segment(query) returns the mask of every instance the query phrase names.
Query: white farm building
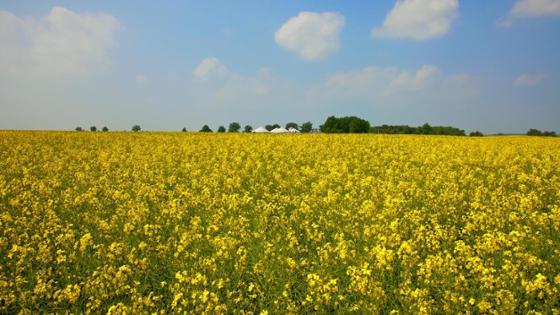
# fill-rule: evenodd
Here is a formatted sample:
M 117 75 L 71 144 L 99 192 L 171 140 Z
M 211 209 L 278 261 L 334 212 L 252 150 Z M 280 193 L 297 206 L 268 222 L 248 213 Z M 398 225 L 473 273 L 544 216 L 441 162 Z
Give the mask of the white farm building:
M 255 133 L 269 133 L 269 131 L 263 127 L 261 127 L 263 126 L 259 127 L 253 130 L 252 132 Z

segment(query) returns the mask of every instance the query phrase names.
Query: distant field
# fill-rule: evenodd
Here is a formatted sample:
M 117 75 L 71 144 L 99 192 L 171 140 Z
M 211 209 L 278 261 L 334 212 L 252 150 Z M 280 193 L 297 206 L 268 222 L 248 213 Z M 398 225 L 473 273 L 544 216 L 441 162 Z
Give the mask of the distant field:
M 461 137 L 361 135 L 265 135 L 243 134 L 42 132 L 0 132 L 0 313 L 77 312 L 110 313 L 214 313 L 263 314 L 308 313 L 487 313 L 504 314 L 536 312 L 560 314 L 560 139 L 518 136 L 473 138 Z

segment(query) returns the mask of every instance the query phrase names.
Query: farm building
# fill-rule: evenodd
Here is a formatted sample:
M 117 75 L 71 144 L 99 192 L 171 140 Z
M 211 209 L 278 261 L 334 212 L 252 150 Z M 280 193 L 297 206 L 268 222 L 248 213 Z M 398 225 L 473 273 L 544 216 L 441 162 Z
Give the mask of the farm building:
M 253 133 L 269 133 L 269 131 L 263 127 L 261 127 L 263 126 L 259 127 L 253 130 Z
M 286 129 L 281 127 L 280 128 L 276 128 L 270 131 L 272 133 L 288 133 L 290 132 Z

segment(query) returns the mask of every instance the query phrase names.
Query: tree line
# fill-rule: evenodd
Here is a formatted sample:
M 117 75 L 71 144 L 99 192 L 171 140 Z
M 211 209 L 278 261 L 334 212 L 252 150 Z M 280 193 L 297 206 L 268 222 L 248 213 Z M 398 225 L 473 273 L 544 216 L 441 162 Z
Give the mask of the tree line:
M 526 135 L 531 136 L 539 136 L 552 137 L 556 136 L 556 133 L 553 131 L 539 131 L 541 130 L 530 128 L 526 134 Z
M 432 126 L 427 123 L 417 127 L 413 127 L 408 125 L 389 125 L 385 124 L 378 126 L 370 126 L 370 122 L 355 116 L 339 117 L 331 116 L 326 119 L 324 124 L 320 126 L 321 132 L 328 133 L 367 133 L 390 134 L 407 134 L 430 135 L 466 136 L 465 130 L 451 126 Z M 546 136 L 553 137 L 557 135 L 554 131 L 541 131 L 537 129 L 530 129 L 525 135 L 532 136 Z M 485 135 L 481 132 L 477 131 L 471 131 L 468 135 L 472 137 L 480 137 Z
M 455 127 L 449 126 L 432 126 L 427 123 L 417 127 L 413 127 L 406 125 L 384 125 L 371 127 L 370 130 L 371 133 L 396 134 L 409 134 L 432 135 L 444 135 L 461 136 L 465 136 L 466 134 L 464 130 Z M 472 136 L 481 136 L 483 135 L 480 131 L 476 131 L 469 134 Z
M 313 125 L 310 121 L 302 123 L 301 126 L 294 122 L 290 122 L 285 125 L 286 129 L 294 128 L 303 133 L 310 133 L 313 129 Z M 237 122 L 233 122 L 229 124 L 227 129 L 223 126 L 218 126 L 217 132 L 241 132 L 241 125 Z M 264 128 L 269 131 L 280 127 L 282 126 L 276 123 L 274 124 L 267 124 Z M 214 132 L 208 125 L 204 125 L 198 132 Z M 250 125 L 245 125 L 242 131 L 248 133 L 253 131 L 253 127 Z M 137 132 L 142 130 L 141 125 L 133 125 L 130 131 Z M 89 131 L 94 132 L 98 131 L 97 126 L 91 126 Z M 78 126 L 73 130 L 78 131 L 85 131 L 85 129 L 80 126 Z M 109 128 L 105 126 L 102 129 L 103 132 L 108 132 Z M 181 132 L 186 132 L 188 131 L 186 127 L 182 127 Z
M 406 125 L 389 125 L 385 124 L 377 126 L 371 126 L 369 121 L 363 119 L 355 116 L 349 116 L 341 117 L 329 116 L 324 123 L 320 125 L 319 130 L 324 133 L 366 133 L 389 134 L 407 134 L 430 135 L 466 136 L 465 130 L 450 126 L 432 126 L 427 123 L 420 126 L 414 127 Z M 236 122 L 231 122 L 227 129 L 223 126 L 217 127 L 217 132 L 242 132 L 249 133 L 253 131 L 252 125 L 246 125 L 242 128 L 240 123 Z M 293 128 L 303 133 L 308 133 L 313 131 L 313 124 L 308 121 L 301 124 L 290 122 L 285 125 L 285 129 L 289 129 Z M 535 136 L 556 137 L 555 131 L 543 131 L 531 128 L 526 133 L 527 136 Z M 269 131 L 282 126 L 276 123 L 274 124 L 267 124 L 264 128 Z M 469 132 L 470 137 L 480 137 L 485 135 L 481 132 L 477 131 Z M 206 123 L 198 132 L 214 132 Z M 138 132 L 142 130 L 141 126 L 136 124 L 132 126 L 131 131 Z M 89 131 L 94 132 L 98 131 L 96 126 L 91 126 Z M 100 131 L 108 132 L 109 128 L 105 125 Z M 79 126 L 74 129 L 77 131 L 85 131 Z M 186 127 L 182 127 L 182 132 L 187 132 Z
M 330 116 L 320 128 L 321 131 L 325 133 L 369 133 L 392 134 L 411 134 L 434 135 L 442 135 L 465 136 L 465 131 L 461 129 L 449 126 L 432 126 L 427 123 L 417 127 L 413 127 L 406 125 L 391 125 L 371 126 L 368 121 L 355 116 L 341 117 Z M 470 134 L 472 136 L 482 136 L 482 133 L 477 131 Z
M 313 129 L 313 125 L 310 121 L 302 123 L 301 126 L 294 122 L 290 122 L 285 125 L 285 129 L 293 128 L 303 133 L 310 133 Z M 223 126 L 218 126 L 217 132 L 241 132 L 241 125 L 237 122 L 233 122 L 229 124 L 227 129 Z M 274 124 L 268 124 L 263 127 L 269 131 L 280 127 L 282 126 L 276 123 Z M 208 125 L 204 125 L 198 132 L 214 132 Z M 250 125 L 245 125 L 242 131 L 248 133 L 253 131 L 253 127 Z M 183 128 L 182 131 L 187 131 L 186 128 Z
M 91 126 L 90 129 L 90 131 L 95 132 L 97 131 L 97 127 L 95 126 Z M 81 127 L 79 126 L 75 128 L 75 131 L 83 131 L 85 130 Z M 110 131 L 108 130 L 110 129 L 106 126 L 104 126 L 101 131 L 106 132 Z

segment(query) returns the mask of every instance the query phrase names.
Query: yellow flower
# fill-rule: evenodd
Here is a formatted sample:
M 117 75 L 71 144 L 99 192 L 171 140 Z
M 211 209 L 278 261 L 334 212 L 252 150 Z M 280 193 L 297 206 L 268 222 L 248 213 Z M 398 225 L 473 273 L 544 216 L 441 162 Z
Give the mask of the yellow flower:
M 0 313 L 33 313 L 39 307 L 46 312 L 72 312 L 78 309 L 87 314 L 162 314 L 168 312 L 179 314 L 266 313 L 453 314 L 468 312 L 496 314 L 527 313 L 556 314 L 560 282 L 560 270 L 557 263 L 560 246 L 554 234 L 560 227 L 560 142 L 553 138 L 512 136 L 479 138 L 405 135 L 289 135 L 165 133 L 89 133 L 0 131 L 0 252 Z

